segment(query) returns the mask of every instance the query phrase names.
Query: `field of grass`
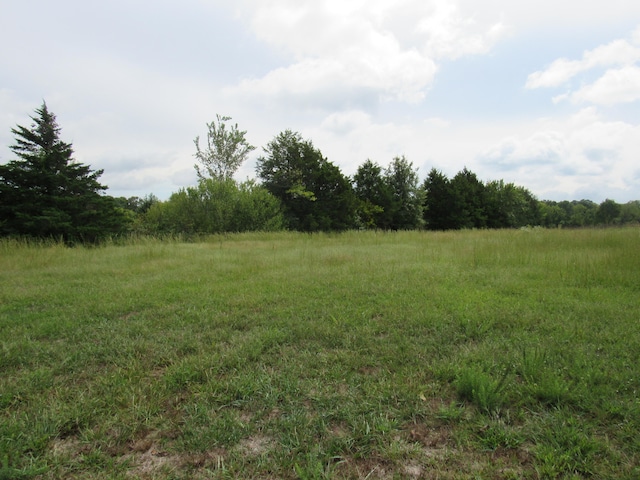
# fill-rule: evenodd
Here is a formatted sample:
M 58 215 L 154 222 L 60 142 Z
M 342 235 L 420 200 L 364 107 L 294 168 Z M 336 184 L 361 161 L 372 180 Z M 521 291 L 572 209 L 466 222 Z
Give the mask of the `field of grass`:
M 352 232 L 338 235 L 254 234 L 213 237 L 199 243 L 147 240 L 95 248 L 70 248 L 5 241 L 0 243 L 0 478 L 171 478 L 175 479 L 234 478 L 441 478 L 640 478 L 640 228 L 597 230 L 546 230 L 382 233 Z

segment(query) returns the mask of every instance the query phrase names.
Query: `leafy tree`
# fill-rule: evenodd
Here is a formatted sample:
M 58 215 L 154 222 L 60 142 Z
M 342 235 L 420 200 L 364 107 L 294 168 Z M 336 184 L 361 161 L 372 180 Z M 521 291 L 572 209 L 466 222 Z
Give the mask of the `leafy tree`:
M 430 230 L 446 230 L 459 228 L 453 207 L 454 205 L 455 193 L 449 179 L 439 170 L 432 168 L 423 184 L 424 198 L 424 203 L 423 216 L 426 228 Z
M 596 219 L 600 224 L 610 225 L 618 221 L 622 210 L 620 205 L 613 200 L 609 199 L 606 199 L 599 205 L 596 214 Z
M 339 168 L 323 157 L 321 152 L 308 140 L 303 140 L 299 133 L 287 130 L 277 135 L 264 149 L 265 156 L 259 157 L 256 167 L 257 174 L 266 189 L 281 200 L 284 210 L 285 218 L 289 227 L 296 230 L 313 231 L 342 230 L 350 228 L 354 225 L 356 202 L 350 182 L 341 172 Z
M 256 148 L 249 144 L 245 137 L 247 131 L 239 131 L 237 123 L 228 129 L 226 123 L 231 117 L 216 115 L 216 121 L 207 124 L 208 129 L 207 138 L 207 147 L 203 150 L 200 146 L 200 136 L 193 141 L 196 147 L 195 157 L 199 163 L 194 165 L 199 179 L 213 178 L 218 179 L 226 179 L 231 178 L 246 159 L 248 154 Z
M 529 225 L 540 225 L 540 213 L 537 199 L 526 188 L 517 186 L 512 183 L 506 183 L 502 180 L 497 181 L 492 181 L 485 184 L 485 204 L 486 226 L 490 228 L 516 228 Z
M 114 199 L 118 207 L 131 211 L 137 214 L 144 213 L 155 203 L 156 203 L 160 200 L 153 194 L 149 194 L 142 198 L 134 196 L 128 198 L 124 197 L 119 197 Z
M 595 218 L 598 205 L 593 201 L 583 199 L 583 200 L 571 202 L 571 211 L 568 219 L 565 223 L 569 226 L 576 227 L 583 227 L 597 224 Z
M 483 228 L 487 226 L 486 202 L 485 185 L 477 178 L 476 174 L 472 172 L 465 167 L 462 171 L 458 172 L 451 182 L 454 195 L 452 206 L 455 216 L 455 222 L 459 228 Z
M 569 217 L 565 209 L 561 207 L 559 203 L 554 201 L 545 200 L 539 203 L 542 227 L 560 227 L 564 225 Z
M 60 140 L 60 129 L 53 114 L 44 102 L 36 111 L 31 127 L 18 126 L 10 131 L 16 136 L 16 143 L 9 148 L 20 158 L 0 166 L 0 232 L 4 235 L 19 235 L 61 238 L 68 242 L 83 241 L 95 241 L 103 237 L 121 232 L 125 228 L 126 218 L 122 210 L 118 208 L 113 198 L 101 194 L 107 187 L 97 182 L 104 170 L 93 171 L 90 167 L 74 161 L 72 145 Z
M 385 180 L 391 194 L 391 202 L 390 209 L 391 221 L 390 228 L 398 230 L 408 230 L 418 228 L 422 226 L 422 206 L 423 198 L 422 190 L 419 188 L 417 170 L 413 170 L 413 165 L 403 156 L 399 157 L 395 157 L 385 171 Z
M 621 222 L 626 224 L 631 223 L 640 223 L 640 200 L 634 200 L 621 205 L 621 211 L 620 216 Z
M 353 180 L 354 193 L 358 200 L 358 219 L 361 226 L 368 228 L 376 228 L 389 229 L 391 224 L 392 200 L 391 190 L 382 174 L 382 169 L 378 164 L 374 163 L 370 160 L 366 160 L 363 164 L 359 166 Z

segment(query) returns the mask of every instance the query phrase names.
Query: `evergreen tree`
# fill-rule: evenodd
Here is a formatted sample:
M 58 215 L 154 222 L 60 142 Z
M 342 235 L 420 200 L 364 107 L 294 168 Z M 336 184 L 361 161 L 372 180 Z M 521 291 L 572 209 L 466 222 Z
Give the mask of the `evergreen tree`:
M 48 110 L 45 102 L 32 118 L 34 123 L 28 128 L 19 125 L 11 131 L 16 137 L 15 144 L 9 148 L 20 158 L 0 166 L 0 235 L 63 238 L 66 242 L 85 241 L 95 241 L 102 237 L 121 232 L 125 225 L 125 215 L 116 206 L 114 199 L 100 194 L 106 187 L 97 182 L 103 170 L 92 171 L 88 166 L 74 162 L 72 146 L 60 140 L 60 128 L 53 113 Z
M 423 215 L 426 228 L 430 230 L 447 230 L 460 228 L 456 221 L 456 213 L 454 210 L 454 204 L 455 194 L 450 180 L 439 170 L 432 168 L 424 182 L 423 189 L 425 194 Z
M 451 184 L 454 194 L 454 199 L 452 208 L 455 213 L 457 228 L 484 228 L 487 226 L 486 201 L 485 185 L 477 178 L 476 174 L 472 172 L 465 167 L 451 180 Z

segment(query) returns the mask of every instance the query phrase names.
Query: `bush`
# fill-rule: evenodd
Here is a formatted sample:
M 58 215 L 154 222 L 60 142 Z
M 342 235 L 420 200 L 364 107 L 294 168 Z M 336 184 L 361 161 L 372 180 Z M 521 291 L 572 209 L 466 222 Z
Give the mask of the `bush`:
M 171 195 L 169 201 L 154 203 L 144 217 L 144 225 L 147 232 L 159 234 L 210 234 L 230 232 L 263 231 L 274 231 L 283 229 L 283 219 L 279 200 L 263 188 L 250 181 L 239 183 L 232 179 L 202 179 L 196 187 L 189 187 Z

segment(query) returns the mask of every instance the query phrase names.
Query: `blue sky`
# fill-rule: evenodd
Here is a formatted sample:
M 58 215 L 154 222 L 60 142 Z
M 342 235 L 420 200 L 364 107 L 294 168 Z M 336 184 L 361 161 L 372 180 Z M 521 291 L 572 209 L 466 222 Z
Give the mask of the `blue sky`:
M 196 182 L 193 139 L 206 134 L 206 125 L 218 114 L 231 116 L 257 148 L 237 175 L 239 180 L 254 176 L 254 166 L 263 146 L 284 129 L 292 129 L 311 139 L 326 157 L 350 176 L 367 158 L 386 166 L 394 156 L 405 155 L 424 177 L 433 166 L 452 176 L 466 166 L 484 180 L 503 179 L 529 188 L 539 199 L 613 199 L 619 202 L 640 199 L 640 2 L 609 0 L 515 2 L 507 0 L 216 0 L 83 2 L 78 0 L 0 0 L 0 143 L 0 163 L 13 159 L 11 127 L 30 124 L 29 117 L 44 99 L 62 126 L 62 139 L 73 143 L 77 161 L 105 170 L 101 179 L 115 196 L 155 194 L 161 198 Z

